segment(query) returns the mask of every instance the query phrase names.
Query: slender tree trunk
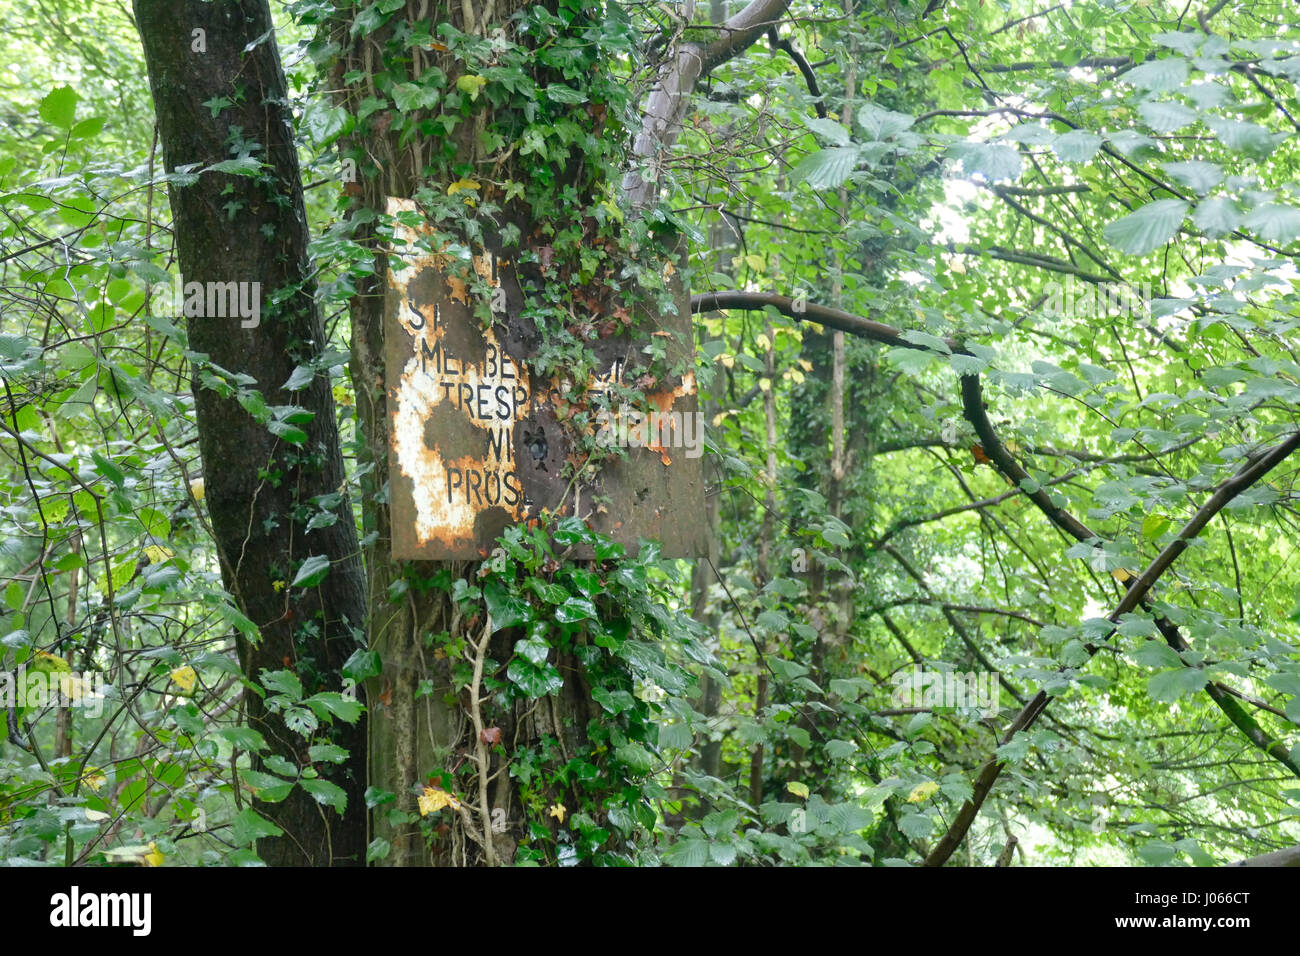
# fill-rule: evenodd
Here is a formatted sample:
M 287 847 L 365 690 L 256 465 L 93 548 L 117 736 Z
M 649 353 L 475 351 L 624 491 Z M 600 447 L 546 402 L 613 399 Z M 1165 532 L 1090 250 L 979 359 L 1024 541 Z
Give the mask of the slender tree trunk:
M 289 104 L 267 0 L 134 0 L 168 172 L 196 164 L 200 169 L 245 154 L 264 165 L 255 176 L 203 171 L 192 184 L 170 188 L 179 264 L 186 283 L 247 283 L 260 302 L 259 322 L 239 317 L 192 317 L 188 323 L 189 346 L 221 370 L 249 376 L 267 406 L 298 406 L 310 415 L 294 416 L 306 438 L 296 443 L 273 434 L 234 398 L 213 389 L 204 363 L 194 362 L 194 394 L 205 486 L 224 582 L 243 613 L 257 625 L 260 637 L 236 636 L 244 673 L 256 680 L 262 670 L 290 669 L 300 677 L 306 694 L 342 689 L 341 668 L 364 636 L 365 596 L 358 543 L 346 483 L 328 371 L 320 368 L 305 389 L 285 390 L 289 377 L 322 354 L 326 338 L 307 255 L 308 229 Z M 259 853 L 271 865 L 336 865 L 364 863 L 366 840 L 364 719 L 352 726 L 337 721 L 320 732 L 350 753 L 343 764 L 316 764 L 319 775 L 343 788 L 348 802 L 341 816 L 296 786 L 285 801 L 254 806 L 284 831 L 284 837 L 260 842 Z M 309 764 L 307 740 L 287 727 L 258 694 L 245 694 L 248 721 L 267 740 L 269 752 L 302 767 Z M 288 587 L 305 558 L 328 556 L 330 571 L 316 587 Z M 336 523 L 306 532 L 306 522 L 318 511 L 334 512 Z

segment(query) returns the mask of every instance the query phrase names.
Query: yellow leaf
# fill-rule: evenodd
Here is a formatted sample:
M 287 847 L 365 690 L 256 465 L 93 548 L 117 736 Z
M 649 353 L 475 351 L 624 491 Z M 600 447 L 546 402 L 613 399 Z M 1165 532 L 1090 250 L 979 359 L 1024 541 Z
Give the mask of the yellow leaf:
M 83 782 L 93 790 L 97 791 L 107 784 L 105 775 L 96 768 L 92 768 L 83 778 Z
M 804 372 L 811 372 L 813 367 L 811 362 L 808 360 L 800 358 L 797 362 Z
M 488 81 L 482 76 L 471 74 L 466 74 L 458 77 L 456 84 L 458 90 L 469 95 L 472 101 L 476 101 L 479 94 Z
M 921 803 L 933 795 L 939 788 L 939 784 L 934 781 L 928 781 L 918 785 L 912 790 L 907 799 L 909 803 Z
M 1116 580 L 1122 583 L 1132 578 L 1137 577 L 1132 572 L 1123 568 L 1117 568 L 1110 571 L 1111 576 Z
M 806 784 L 797 781 L 793 782 L 788 782 L 786 786 L 787 791 L 803 799 L 808 799 L 810 792 Z
M 173 557 L 174 553 L 172 550 L 158 545 L 149 545 L 142 550 L 151 564 L 155 564 L 160 563 Z
M 741 258 L 749 268 L 757 272 L 761 272 L 765 264 L 763 258 L 755 254 L 747 254 Z
M 429 786 L 424 788 L 422 795 L 418 798 L 417 803 L 421 816 L 425 816 L 449 806 L 453 809 L 459 810 L 460 803 L 454 796 L 441 788 Z
M 91 822 L 102 822 L 100 821 L 111 819 L 111 815 L 105 812 L 93 810 L 89 808 L 84 808 L 84 813 L 87 820 Z
M 717 360 L 727 368 L 729 369 L 734 366 L 735 359 L 733 355 L 726 353 L 721 353 L 717 356 Z
M 565 815 L 567 811 L 563 804 L 557 803 L 550 808 L 548 815 L 557 819 L 562 823 L 564 822 Z
M 476 181 L 468 179 L 460 179 L 450 184 L 447 189 L 447 195 L 450 196 L 462 191 L 476 191 L 480 189 L 480 184 Z
M 202 478 L 197 478 L 190 481 L 190 491 L 193 497 L 197 501 L 203 501 L 205 493 L 205 480 Z
M 142 858 L 146 866 L 157 867 L 163 865 L 165 859 L 162 853 L 158 851 L 155 842 L 149 842 L 149 852 Z
M 71 669 L 66 660 L 51 653 L 38 650 L 28 665 L 28 669 L 47 674 L 58 672 L 67 674 Z
M 761 391 L 765 393 L 771 391 L 771 380 L 765 377 L 759 380 L 758 384 Z
M 766 334 L 762 333 L 756 336 L 755 341 L 759 349 L 765 351 L 771 348 L 771 342 Z
M 169 678 L 178 685 L 185 694 L 192 693 L 197 682 L 197 675 L 194 669 L 190 665 L 186 665 L 170 671 Z

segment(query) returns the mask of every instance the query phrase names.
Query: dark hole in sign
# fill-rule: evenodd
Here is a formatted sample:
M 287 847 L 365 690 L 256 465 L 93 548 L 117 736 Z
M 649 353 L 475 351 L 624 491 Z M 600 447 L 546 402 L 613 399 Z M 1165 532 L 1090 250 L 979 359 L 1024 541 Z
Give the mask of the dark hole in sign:
M 548 445 L 544 431 L 540 427 L 532 426 L 526 426 L 524 430 L 524 440 L 525 446 L 534 462 L 534 467 L 547 472 L 545 462 L 548 452 Z

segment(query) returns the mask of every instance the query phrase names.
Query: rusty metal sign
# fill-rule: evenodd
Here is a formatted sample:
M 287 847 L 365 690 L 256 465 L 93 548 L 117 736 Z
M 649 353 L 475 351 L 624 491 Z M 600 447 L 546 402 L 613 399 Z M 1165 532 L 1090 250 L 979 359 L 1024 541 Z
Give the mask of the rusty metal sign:
M 639 537 L 658 540 L 666 557 L 702 555 L 706 546 L 703 504 L 703 424 L 698 413 L 693 371 L 656 386 L 647 409 L 605 409 L 587 427 L 598 445 L 619 444 L 627 457 L 607 457 L 597 475 L 587 475 L 577 460 L 572 424 L 560 416 L 575 401 L 568 382 L 536 380 L 528 363 L 541 340 L 532 324 L 521 317 L 524 298 L 515 264 L 487 248 L 472 256 L 472 270 L 492 289 L 490 325 L 476 315 L 463 261 L 430 247 L 413 201 L 389 198 L 389 215 L 406 214 L 395 224 L 388 262 L 384 328 L 389 435 L 392 554 L 397 559 L 440 560 L 486 558 L 506 526 L 538 517 L 543 510 L 577 517 L 635 550 Z M 644 340 L 621 331 L 592 343 L 597 359 L 597 389 L 625 380 L 644 365 Z M 657 317 L 654 333 L 680 368 L 693 369 L 694 349 L 688 301 L 677 282 L 677 316 Z

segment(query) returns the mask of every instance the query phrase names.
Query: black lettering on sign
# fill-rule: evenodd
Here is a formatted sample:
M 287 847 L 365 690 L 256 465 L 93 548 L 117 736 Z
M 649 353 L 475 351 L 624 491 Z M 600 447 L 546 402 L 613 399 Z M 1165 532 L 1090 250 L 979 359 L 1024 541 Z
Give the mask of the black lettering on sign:
M 511 427 L 494 427 L 489 431 L 488 438 L 489 452 L 494 455 L 497 462 L 508 461 L 513 462 L 512 431 Z
M 430 377 L 461 374 L 461 365 L 444 348 L 441 341 L 436 341 L 431 349 L 427 339 L 422 339 L 420 344 L 421 354 L 421 372 Z M 431 360 L 434 367 L 434 372 L 430 373 L 428 365 Z

